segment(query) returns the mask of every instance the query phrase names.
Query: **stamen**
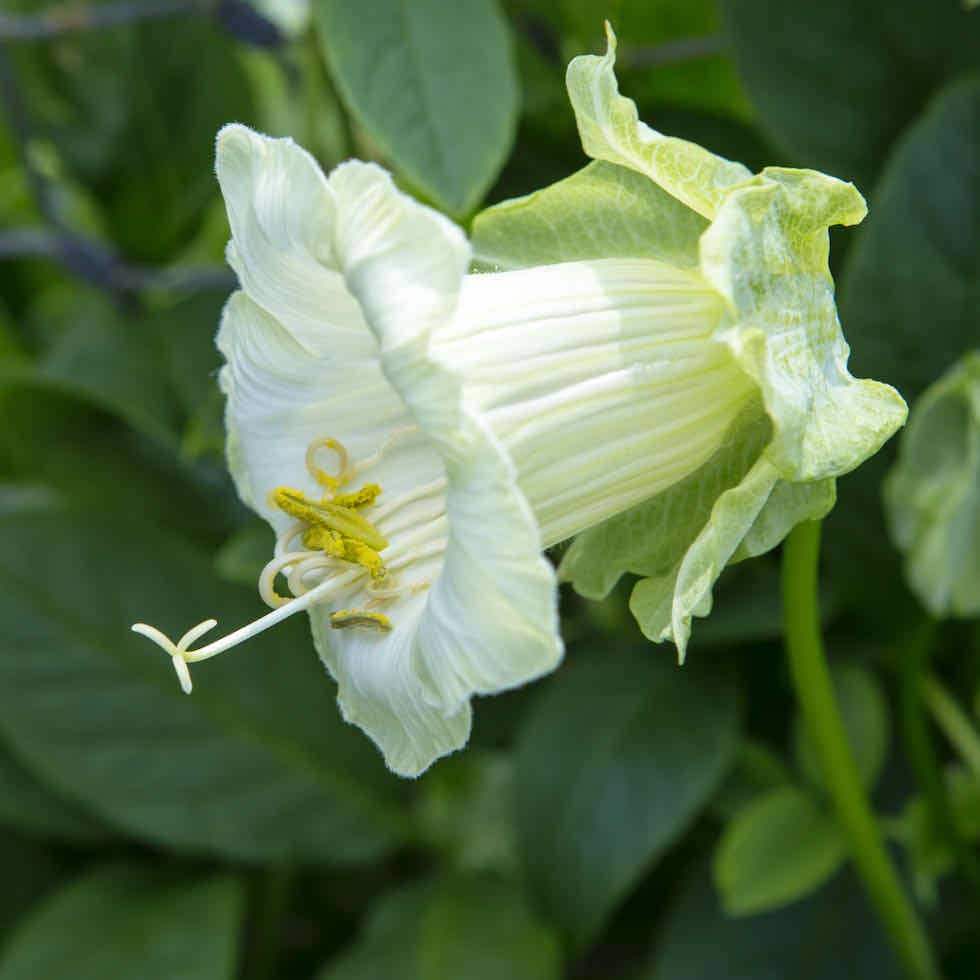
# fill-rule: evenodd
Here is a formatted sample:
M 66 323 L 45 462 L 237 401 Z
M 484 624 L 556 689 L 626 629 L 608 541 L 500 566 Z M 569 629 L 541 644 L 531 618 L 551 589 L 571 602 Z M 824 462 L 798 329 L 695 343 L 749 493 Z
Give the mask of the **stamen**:
M 381 487 L 373 482 L 365 485 L 355 492 L 343 494 L 334 494 L 330 502 L 340 507 L 358 508 L 371 505 L 382 492 Z
M 390 620 L 382 614 L 366 610 L 352 609 L 350 610 L 338 610 L 330 615 L 330 624 L 332 629 L 345 629 L 350 628 L 380 632 L 388 632 L 393 628 Z
M 379 506 L 372 513 L 372 522 L 377 525 L 408 505 L 425 499 L 444 490 L 446 486 L 446 478 L 439 478 L 427 484 L 422 485 L 406 493 L 394 498 Z
M 388 541 L 373 524 L 351 507 L 347 507 L 325 500 L 318 502 L 309 500 L 301 491 L 286 487 L 278 487 L 270 493 L 270 502 L 288 514 L 314 527 L 323 527 L 338 532 L 345 537 L 364 543 L 379 552 L 388 546 Z
M 415 595 L 429 588 L 431 584 L 428 580 L 407 585 L 388 588 L 380 588 L 373 584 L 369 584 L 365 590 L 370 599 L 384 602 L 403 598 L 407 595 Z
M 305 580 L 308 576 L 315 572 L 322 572 L 337 571 L 337 562 L 331 557 L 320 554 L 298 562 L 287 574 L 288 587 L 295 597 L 304 594 L 310 589 Z
M 297 522 L 278 534 L 274 548 L 274 556 L 278 557 L 286 552 L 286 550 L 297 537 L 307 530 L 307 526 L 302 522 Z
M 322 552 L 312 551 L 302 551 L 300 552 L 292 552 L 273 557 L 264 567 L 259 577 L 258 584 L 259 593 L 265 603 L 275 609 L 290 600 L 286 597 L 280 596 L 274 589 L 275 580 L 280 573 L 288 574 L 287 569 L 295 563 L 307 558 L 322 557 Z
M 316 482 L 334 492 L 342 485 L 349 480 L 349 457 L 346 449 L 338 440 L 331 438 L 320 438 L 311 443 L 306 452 L 305 461 L 307 470 Z M 322 449 L 331 450 L 337 455 L 339 462 L 339 469 L 336 476 L 329 474 L 316 465 L 316 453 Z
M 389 573 L 400 570 L 417 562 L 436 557 L 442 556 L 445 552 L 447 545 L 447 541 L 443 539 L 433 543 L 426 548 L 415 552 L 411 552 L 396 560 L 388 563 L 387 568 Z
M 347 472 L 347 480 L 349 481 L 364 471 L 373 467 L 379 463 L 385 454 L 398 442 L 408 436 L 418 433 L 418 427 L 414 425 L 409 425 L 396 428 L 389 433 L 376 451 L 353 464 Z

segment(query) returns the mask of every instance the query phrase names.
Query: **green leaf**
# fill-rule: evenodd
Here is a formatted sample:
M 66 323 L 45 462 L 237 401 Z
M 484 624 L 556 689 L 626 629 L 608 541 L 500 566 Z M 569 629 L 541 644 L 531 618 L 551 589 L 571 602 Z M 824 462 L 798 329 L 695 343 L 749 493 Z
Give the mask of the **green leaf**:
M 403 834 L 403 822 L 393 795 L 396 785 L 365 738 L 340 720 L 333 686 L 317 660 L 304 622 L 286 623 L 230 654 L 200 667 L 193 697 L 181 695 L 167 658 L 128 629 L 133 620 L 145 620 L 174 635 L 212 614 L 227 630 L 255 618 L 263 610 L 256 596 L 221 583 L 210 572 L 211 558 L 188 547 L 170 530 L 158 530 L 153 514 L 103 516 L 86 510 L 35 510 L 0 515 L 0 619 L 7 625 L 0 653 L 0 729 L 32 769 L 112 823 L 173 848 L 252 860 L 294 859 L 338 863 L 372 860 L 390 850 Z
M 214 134 L 229 120 L 252 122 L 256 112 L 247 77 L 231 40 L 204 18 L 184 18 L 127 28 L 132 37 L 131 67 L 117 82 L 125 86 L 128 114 L 113 150 L 112 168 L 100 188 L 112 237 L 129 257 L 158 262 L 170 257 L 196 233 L 218 191 L 213 174 Z
M 103 840 L 108 836 L 107 828 L 82 807 L 61 797 L 55 790 L 39 781 L 35 775 L 10 753 L 5 746 L 0 746 L 0 824 L 17 829 L 27 835 L 84 843 Z
M 655 106 L 674 106 L 711 111 L 719 116 L 747 118 L 751 110 L 736 73 L 733 60 L 722 44 L 717 44 L 721 24 L 716 0 L 658 0 L 657 4 L 645 0 L 621 0 L 610 18 L 623 41 L 621 54 L 624 71 L 630 71 L 630 88 L 639 102 Z M 698 55 L 673 61 L 658 58 L 672 42 L 688 43 L 696 50 L 699 41 L 704 48 Z M 600 24 L 594 5 L 585 2 L 584 9 L 590 12 L 592 32 L 598 36 Z
M 365 0 L 357 5 L 341 0 L 315 0 L 321 42 L 339 92 L 353 115 L 407 179 L 447 212 L 460 217 L 473 210 L 494 180 L 510 149 L 517 120 L 518 92 L 509 35 L 495 0 L 459 0 L 448 5 L 437 0 Z
M 528 872 L 552 918 L 563 926 L 579 947 L 586 946 L 612 911 L 655 861 L 689 826 L 719 784 L 732 759 L 739 733 L 736 691 L 730 675 L 676 667 L 654 651 L 614 658 L 590 658 L 565 664 L 534 709 L 518 745 L 516 797 L 519 840 Z
M 980 62 L 980 32 L 956 2 L 927 4 L 916 0 L 829 0 L 818 4 L 805 0 L 786 0 L 775 5 L 767 0 L 723 0 L 721 5 L 740 76 L 766 127 L 800 164 L 820 169 L 869 187 L 890 144 L 929 97 L 935 85 Z M 975 146 L 964 138 L 964 147 Z
M 225 470 L 185 467 L 155 443 L 148 445 L 123 424 L 93 408 L 87 399 L 67 394 L 61 384 L 31 376 L 0 382 L 0 471 L 22 484 L 46 487 L 75 502 L 124 515 L 154 514 L 161 527 L 184 530 L 218 542 L 240 524 L 245 514 Z
M 884 485 L 886 510 L 892 539 L 905 556 L 905 574 L 914 593 L 934 617 L 980 615 L 980 351 L 975 350 L 966 355 L 914 404 L 910 424 L 900 441 L 899 456 Z
M 832 679 L 837 703 L 841 713 L 851 752 L 865 786 L 874 788 L 887 757 L 889 738 L 889 721 L 887 701 L 873 673 L 867 668 L 857 663 L 838 663 L 833 666 Z M 797 715 L 794 725 L 794 747 L 797 767 L 813 786 L 827 788 L 828 782 L 821 769 L 817 753 L 807 731 L 801 715 Z
M 712 801 L 712 811 L 725 821 L 729 820 L 764 793 L 783 787 L 790 783 L 791 777 L 782 759 L 764 743 L 747 737 L 741 740 L 732 766 Z
M 889 161 L 876 192 L 873 210 L 855 247 L 850 251 L 842 285 L 841 312 L 853 350 L 853 365 L 859 372 L 874 372 L 897 386 L 908 400 L 917 397 L 967 349 L 976 345 L 980 282 L 977 271 L 980 260 L 980 178 L 980 80 L 972 79 L 947 87 L 903 137 Z M 946 17 L 945 10 L 922 7 L 926 16 Z
M 33 318 L 42 322 L 52 339 L 33 372 L 19 371 L 21 378 L 83 399 L 119 417 L 138 430 L 165 443 L 174 443 L 176 436 L 176 404 L 165 373 L 161 368 L 156 339 L 137 317 L 125 317 L 105 294 L 73 284 L 49 290 L 34 307 Z
M 534 915 L 518 887 L 508 881 L 487 876 L 466 876 L 411 885 L 384 896 L 369 917 L 364 932 L 352 948 L 317 974 L 317 980 L 376 980 L 380 977 L 396 977 L 400 980 L 507 980 L 559 980 L 561 964 L 557 937 Z
M 105 231 L 130 260 L 157 262 L 172 258 L 194 236 L 218 192 L 213 175 L 213 140 L 220 126 L 232 119 L 253 124 L 256 114 L 248 77 L 240 63 L 234 42 L 206 17 L 158 19 L 148 24 L 129 24 L 123 29 L 81 32 L 59 39 L 58 45 L 23 45 L 16 54 L 19 88 L 24 92 L 29 118 L 57 161 L 63 160 L 69 175 L 92 189 L 102 205 Z
M 842 866 L 845 856 L 845 842 L 836 822 L 802 791 L 792 786 L 784 786 L 762 795 L 740 810 L 727 827 L 717 847 L 714 863 L 714 878 L 727 913 L 736 916 L 752 915 L 790 904 L 824 884 Z
M 677 903 L 666 920 L 648 968 L 640 972 L 638 980 L 782 980 L 797 977 L 809 980 L 840 980 L 857 977 L 878 980 L 902 980 L 904 974 L 892 958 L 879 927 L 865 903 L 860 887 L 850 874 L 842 874 L 814 895 L 777 911 L 747 919 L 731 919 L 723 912 L 706 866 L 684 888 Z
M 418 819 L 422 837 L 445 855 L 455 869 L 466 871 L 513 873 L 520 867 L 513 816 L 513 762 L 506 753 L 482 750 L 471 745 L 466 752 L 450 757 L 426 773 L 420 780 L 421 791 L 418 802 Z
M 897 145 L 877 187 L 872 212 L 859 239 L 849 253 L 842 281 L 841 312 L 853 350 L 853 365 L 857 373 L 873 373 L 896 385 L 908 400 L 915 399 L 977 341 L 977 310 L 980 306 L 980 240 L 975 233 L 980 222 L 980 81 L 962 80 L 942 91 Z M 907 625 L 896 613 L 915 611 L 903 583 L 897 556 L 888 539 L 881 502 L 881 483 L 895 450 L 886 446 L 885 452 L 850 480 L 846 496 L 829 521 L 826 549 L 833 578 L 851 608 L 882 635 Z
M 232 980 L 235 974 L 237 941 L 245 902 L 240 883 L 229 875 L 188 882 L 131 865 L 101 869 L 65 886 L 33 910 L 11 937 L 0 962 L 0 980 L 105 980 L 110 977 L 159 978 L 180 976 L 181 980 Z
M 217 553 L 214 560 L 215 571 L 224 581 L 248 587 L 254 587 L 259 575 L 267 562 L 274 546 L 275 538 L 268 524 L 256 520 L 247 524 L 238 530 L 225 542 Z
M 4 884 L 0 892 L 0 951 L 12 930 L 12 926 L 37 899 L 55 885 L 61 873 L 60 860 L 35 839 L 7 831 L 0 835 L 0 865 L 3 869 Z
M 934 903 L 937 897 L 937 882 L 948 875 L 957 867 L 957 843 L 937 826 L 927 802 L 920 796 L 915 796 L 908 802 L 900 815 L 891 822 L 892 835 L 904 845 L 918 895 L 926 902 Z M 980 776 L 956 765 L 947 767 L 943 775 L 950 814 L 961 841 L 975 843 L 980 837 Z

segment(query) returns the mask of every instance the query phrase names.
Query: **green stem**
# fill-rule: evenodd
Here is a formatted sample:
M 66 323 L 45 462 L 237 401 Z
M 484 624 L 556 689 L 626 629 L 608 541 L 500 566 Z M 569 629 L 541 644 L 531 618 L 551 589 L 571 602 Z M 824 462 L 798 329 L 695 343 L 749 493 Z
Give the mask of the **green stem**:
M 827 780 L 828 789 L 839 821 L 849 843 L 853 864 L 908 976 L 917 980 L 937 980 L 939 973 L 927 935 L 905 891 L 888 854 L 853 759 L 835 697 L 821 637 L 817 596 L 817 570 L 820 542 L 820 522 L 806 522 L 797 526 L 784 542 L 782 588 L 787 655 L 796 695 Z
M 956 824 L 925 712 L 929 686 L 935 683 L 927 676 L 928 665 L 938 632 L 938 623 L 928 618 L 911 635 L 908 641 L 899 652 L 901 727 L 908 757 L 922 792 L 932 830 L 936 838 L 950 841 L 962 871 L 975 889 L 980 888 L 980 874 L 974 857 Z
M 926 701 L 936 723 L 942 730 L 948 740 L 956 749 L 965 765 L 976 775 L 980 776 L 980 737 L 967 715 L 934 675 L 930 675 L 924 682 L 924 693 Z

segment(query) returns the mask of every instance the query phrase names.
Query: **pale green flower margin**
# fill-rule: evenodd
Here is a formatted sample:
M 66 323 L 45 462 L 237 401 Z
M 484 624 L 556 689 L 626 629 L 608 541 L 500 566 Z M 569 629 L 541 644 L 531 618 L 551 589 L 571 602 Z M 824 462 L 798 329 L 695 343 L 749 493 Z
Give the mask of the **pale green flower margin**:
M 659 134 L 639 121 L 634 102 L 620 95 L 614 71 L 616 38 L 607 24 L 608 48 L 605 56 L 579 56 L 568 66 L 567 85 L 585 151 L 595 160 L 578 173 L 537 193 L 490 208 L 474 220 L 474 252 L 482 268 L 514 268 L 580 259 L 648 257 L 696 270 L 725 298 L 728 314 L 715 334 L 759 387 L 759 398 L 747 408 L 715 455 L 689 478 L 631 510 L 581 534 L 565 554 L 558 573 L 586 597 L 601 598 L 626 571 L 644 576 L 633 590 L 630 606 L 646 636 L 656 641 L 673 639 L 683 659 L 693 618 L 710 613 L 713 585 L 726 564 L 772 549 L 797 522 L 824 517 L 835 501 L 835 479 L 871 456 L 905 421 L 907 408 L 899 393 L 885 384 L 852 378 L 846 367 L 849 351 L 838 321 L 828 260 L 830 224 L 858 224 L 867 211 L 855 186 L 813 171 L 769 167 L 757 175 L 692 143 Z
M 905 556 L 905 570 L 909 585 L 926 608 L 936 617 L 980 615 L 980 350 L 967 353 L 920 397 L 913 407 L 908 428 L 901 440 L 898 459 L 884 482 L 886 513 L 893 541 Z

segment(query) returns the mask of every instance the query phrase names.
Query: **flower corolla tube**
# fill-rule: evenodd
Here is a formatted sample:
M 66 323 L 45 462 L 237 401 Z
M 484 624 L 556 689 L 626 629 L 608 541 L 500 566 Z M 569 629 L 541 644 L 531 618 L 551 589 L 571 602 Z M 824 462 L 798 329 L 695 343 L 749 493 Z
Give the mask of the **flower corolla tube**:
M 451 221 L 400 192 L 377 165 L 350 160 L 326 176 L 303 149 L 232 124 L 217 137 L 217 172 L 233 232 L 227 255 L 242 286 L 227 302 L 219 332 L 230 465 L 240 496 L 276 530 L 276 547 L 258 585 L 272 612 L 220 640 L 192 649 L 214 621 L 203 622 L 175 643 L 145 623 L 134 627 L 170 653 L 184 689 L 190 690 L 189 664 L 215 655 L 300 610 L 309 612 L 316 648 L 338 685 L 340 711 L 375 740 L 394 772 L 413 776 L 469 738 L 472 696 L 515 687 L 554 669 L 562 657 L 555 572 L 541 551 L 582 533 L 567 551 L 560 572 L 585 594 L 603 594 L 624 571 L 639 571 L 648 594 L 638 617 L 648 636 L 673 638 L 683 653 L 692 614 L 707 614 L 713 582 L 729 559 L 771 548 L 796 521 L 830 509 L 835 478 L 874 452 L 904 420 L 905 404 L 891 387 L 850 377 L 827 265 L 828 224 L 860 221 L 865 204 L 853 186 L 810 171 L 768 170 L 757 176 L 690 143 L 664 137 L 639 123 L 633 103 L 619 95 L 613 70 L 615 38 L 605 56 L 575 58 L 567 84 L 586 151 L 595 161 L 566 181 L 483 213 L 474 224 L 474 247 Z

